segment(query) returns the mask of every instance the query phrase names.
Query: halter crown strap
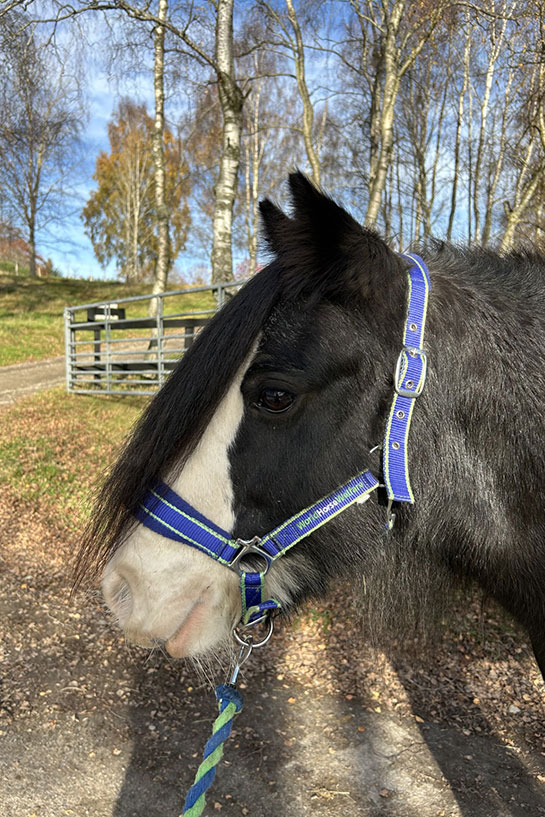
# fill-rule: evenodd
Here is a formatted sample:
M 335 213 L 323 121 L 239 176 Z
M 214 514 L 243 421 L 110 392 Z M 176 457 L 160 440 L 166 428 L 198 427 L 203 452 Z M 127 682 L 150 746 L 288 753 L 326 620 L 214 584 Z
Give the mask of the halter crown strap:
M 427 359 L 423 346 L 430 281 L 427 267 L 421 258 L 412 254 L 403 256 L 414 263 L 408 271 L 409 283 L 407 310 L 403 339 L 403 347 L 399 355 L 394 378 L 395 393 L 386 427 L 383 449 L 383 470 L 388 500 L 393 501 L 414 503 L 414 497 L 410 483 L 407 450 L 408 437 L 415 400 L 422 392 L 427 374 Z

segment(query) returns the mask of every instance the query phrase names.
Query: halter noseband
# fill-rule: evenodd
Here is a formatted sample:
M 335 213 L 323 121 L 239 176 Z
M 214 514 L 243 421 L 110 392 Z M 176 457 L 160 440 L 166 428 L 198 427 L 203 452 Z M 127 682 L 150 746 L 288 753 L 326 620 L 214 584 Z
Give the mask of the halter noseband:
M 280 607 L 278 600 L 265 598 L 265 576 L 271 565 L 296 544 L 355 503 L 364 503 L 380 483 L 368 469 L 355 476 L 328 495 L 293 516 L 262 537 L 255 536 L 250 540 L 236 539 L 202 515 L 167 485 L 161 482 L 147 494 L 135 513 L 138 520 L 153 531 L 199 550 L 238 574 L 240 579 L 243 624 L 255 624 Z M 407 442 L 415 400 L 422 392 L 426 378 L 427 360 L 423 345 L 430 281 L 427 267 L 420 257 L 411 254 L 402 256 L 414 263 L 408 271 L 409 282 L 407 314 L 404 328 L 403 347 L 399 355 L 394 376 L 395 393 L 387 423 L 383 445 L 382 467 L 386 492 L 388 498 L 387 529 L 391 529 L 395 519 L 392 508 L 394 502 L 415 503 L 410 483 L 407 453 Z M 262 560 L 261 569 L 250 568 L 248 558 L 252 562 Z

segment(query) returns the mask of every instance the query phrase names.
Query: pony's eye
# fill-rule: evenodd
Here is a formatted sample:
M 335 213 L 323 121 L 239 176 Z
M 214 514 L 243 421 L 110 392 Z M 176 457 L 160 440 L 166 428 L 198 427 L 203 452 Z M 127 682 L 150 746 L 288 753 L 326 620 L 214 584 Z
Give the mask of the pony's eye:
M 258 400 L 255 404 L 257 408 L 265 410 L 274 413 L 279 413 L 287 411 L 293 403 L 295 398 L 294 394 L 284 390 L 272 388 L 266 388 L 260 392 Z

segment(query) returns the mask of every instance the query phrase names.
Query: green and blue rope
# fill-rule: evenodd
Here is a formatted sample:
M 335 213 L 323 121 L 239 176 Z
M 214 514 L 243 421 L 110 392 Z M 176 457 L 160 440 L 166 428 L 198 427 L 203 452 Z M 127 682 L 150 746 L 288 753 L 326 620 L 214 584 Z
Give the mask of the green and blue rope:
M 243 702 L 241 693 L 230 684 L 219 684 L 215 691 L 219 706 L 219 715 L 214 723 L 212 735 L 206 744 L 203 754 L 203 759 L 197 771 L 194 782 L 187 795 L 183 812 L 183 817 L 199 817 L 204 810 L 206 793 L 214 781 L 217 766 L 223 755 L 224 744 L 231 734 L 234 716 L 242 710 Z

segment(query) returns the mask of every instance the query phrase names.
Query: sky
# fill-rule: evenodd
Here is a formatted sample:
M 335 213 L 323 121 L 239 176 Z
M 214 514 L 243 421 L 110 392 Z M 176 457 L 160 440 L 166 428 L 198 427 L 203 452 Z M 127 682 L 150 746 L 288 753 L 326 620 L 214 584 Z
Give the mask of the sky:
M 116 277 L 115 265 L 111 264 L 106 270 L 102 269 L 95 257 L 90 239 L 85 235 L 80 213 L 91 192 L 96 187 L 92 178 L 98 153 L 102 150 L 108 150 L 107 124 L 115 107 L 118 96 L 114 86 L 103 68 L 89 59 L 87 78 L 87 96 L 89 116 L 83 133 L 84 151 L 85 158 L 80 181 L 77 188 L 78 196 L 77 209 L 69 219 L 41 234 L 38 240 L 40 254 L 51 259 L 65 277 L 71 277 L 101 279 Z

